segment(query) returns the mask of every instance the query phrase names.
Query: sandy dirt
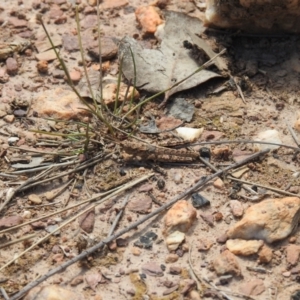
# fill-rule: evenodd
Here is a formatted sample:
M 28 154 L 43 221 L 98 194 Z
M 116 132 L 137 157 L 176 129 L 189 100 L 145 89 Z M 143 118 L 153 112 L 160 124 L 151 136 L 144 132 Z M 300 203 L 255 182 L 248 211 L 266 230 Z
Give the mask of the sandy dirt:
M 81 219 L 77 218 L 52 236 L 0 272 L 0 285 L 10 297 L 28 284 L 106 237 L 125 197 L 130 198 L 116 231 L 123 229 L 189 188 L 203 176 L 210 176 L 213 171 L 199 162 L 146 162 L 145 157 L 133 163 L 125 159 L 118 143 L 126 138 L 122 134 L 108 140 L 103 138 L 110 133 L 101 125 L 96 136 L 100 143 L 86 156 L 78 153 L 82 146 L 56 136 L 39 136 L 29 130 L 66 133 L 84 131 L 80 124 L 75 124 L 76 108 L 70 108 L 69 116 L 49 113 L 48 118 L 71 118 L 68 123 L 50 121 L 41 116 L 46 96 L 59 88 L 69 89 L 57 59 L 49 59 L 50 53 L 46 54 L 46 72 L 42 74 L 43 65 L 37 66 L 40 54 L 47 48 L 47 40 L 41 24 L 36 20 L 36 15 L 40 13 L 48 30 L 59 45 L 60 53 L 70 71 L 79 71 L 84 78 L 80 52 L 68 38 L 76 37 L 75 2 L 79 5 L 82 35 L 85 44 L 92 43 L 93 28 L 97 17 L 95 8 L 84 1 L 14 1 L 2 0 L 0 6 L 0 147 L 1 160 L 0 183 L 1 207 L 13 189 L 38 172 L 6 175 L 15 170 L 13 163 L 27 163 L 35 156 L 45 155 L 44 162 L 56 163 L 64 162 L 59 155 L 52 156 L 50 152 L 67 151 L 82 161 L 102 153 L 105 159 L 87 169 L 31 188 L 16 194 L 1 213 L 0 219 L 10 216 L 21 216 L 26 222 L 76 204 L 93 196 L 154 171 L 154 176 L 140 184 L 96 207 L 93 216 L 89 216 L 84 232 Z M 176 261 L 166 262 L 170 255 L 164 240 L 164 212 L 122 236 L 123 240 L 112 243 L 46 280 L 41 285 L 57 284 L 71 290 L 86 299 L 222 299 L 214 287 L 204 292 L 203 298 L 180 293 L 190 277 L 189 249 L 194 270 L 200 278 L 207 278 L 231 297 L 223 299 L 300 299 L 290 297 L 299 288 L 299 261 L 292 267 L 297 270 L 293 273 L 288 265 L 285 249 L 290 244 L 300 245 L 299 231 L 279 242 L 271 244 L 273 259 L 267 264 L 259 264 L 257 255 L 236 257 L 243 276 L 234 276 L 224 284 L 219 285 L 219 278 L 212 267 L 212 262 L 227 246 L 217 241 L 239 219 L 232 214 L 228 203 L 233 199 L 239 200 L 245 209 L 256 203 L 247 192 L 242 190 L 230 197 L 234 182 L 222 177 L 224 186 L 220 187 L 210 182 L 199 191 L 211 204 L 197 210 L 197 218 L 186 235 L 184 244 L 172 253 Z M 282 144 L 297 147 L 287 125 L 293 127 L 299 115 L 300 38 L 294 35 L 258 35 L 209 30 L 203 36 L 217 53 L 226 47 L 225 57 L 231 73 L 241 85 L 245 103 L 234 85 L 227 84 L 223 92 L 213 92 L 229 78 L 218 78 L 172 96 L 169 101 L 181 97 L 194 106 L 193 119 L 184 126 L 204 129 L 203 136 L 195 142 L 214 140 L 253 140 L 258 133 L 270 129 L 277 130 Z M 299 195 L 300 181 L 296 175 L 299 168 L 298 151 L 282 147 L 249 165 L 244 179 Z M 102 36 L 110 38 L 117 44 L 126 35 L 136 38 L 144 47 L 151 48 L 158 46 L 154 35 L 145 35 L 136 20 L 135 11 L 138 7 L 149 5 L 154 1 L 129 0 L 125 6 L 103 10 L 100 16 Z M 76 214 L 78 207 L 0 235 L 0 245 L 28 234 L 36 233 L 32 239 L 0 249 L 0 268 L 46 234 L 49 225 L 59 225 Z M 218 168 L 231 165 L 234 150 L 254 152 L 253 144 L 206 145 L 214 153 L 210 162 Z M 200 11 L 201 2 L 173 0 L 165 8 L 203 19 L 204 11 Z M 160 97 L 142 107 L 141 120 L 146 121 L 149 111 L 164 127 L 165 110 L 157 107 L 164 98 Z M 136 130 L 134 134 L 143 140 L 153 144 L 174 139 L 171 132 L 159 134 L 143 134 Z M 108 49 L 116 54 L 106 59 L 107 65 L 104 76 L 118 77 L 117 46 Z M 157 233 L 157 238 L 150 249 L 138 248 L 133 245 L 142 235 L 150 231 Z M 247 283 L 259 279 L 263 282 L 263 292 L 245 297 Z M 163 276 L 145 275 L 142 268 L 148 261 L 156 264 L 163 269 Z M 68 183 L 67 187 L 54 200 L 48 201 L 44 194 L 59 189 Z M 103 274 L 93 289 L 87 281 L 88 274 Z M 91 56 L 86 56 L 89 71 L 98 69 L 99 63 Z M 68 171 L 72 164 L 56 169 L 52 176 Z M 280 198 L 285 196 L 267 189 L 266 197 Z M 216 148 L 228 147 L 225 154 L 218 157 Z M 32 194 L 39 195 L 40 204 L 29 199 Z M 23 49 L 20 40 L 33 42 Z M 204 241 L 209 245 L 208 250 L 199 250 Z M 15 147 L 37 150 L 36 154 L 19 149 Z M 177 289 L 167 295 L 166 290 L 177 285 Z M 79 117 L 80 122 L 88 120 L 88 115 Z M 179 270 L 179 274 L 172 274 L 172 268 Z M 252 269 L 261 267 L 263 274 Z M 1 48 L 8 52 L 1 57 Z M 141 97 L 148 94 L 140 89 Z M 80 206 L 79 211 L 86 208 L 86 204 Z M 200 146 L 194 146 L 193 151 L 199 150 Z M 105 1 L 110 5 L 115 1 Z M 80 279 L 74 284 L 74 278 Z M 11 137 L 18 137 L 16 142 Z

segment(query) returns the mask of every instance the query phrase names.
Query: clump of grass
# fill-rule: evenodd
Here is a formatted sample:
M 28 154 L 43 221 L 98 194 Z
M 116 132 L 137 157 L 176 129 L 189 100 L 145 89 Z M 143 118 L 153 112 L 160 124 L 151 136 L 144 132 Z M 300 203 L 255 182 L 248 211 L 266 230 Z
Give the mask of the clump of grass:
M 68 84 L 94 118 L 94 121 L 83 123 L 80 124 L 85 128 L 85 133 L 75 133 L 63 135 L 68 138 L 83 139 L 83 152 L 87 152 L 92 139 L 91 138 L 96 132 L 95 128 L 99 123 L 106 128 L 108 133 L 111 138 L 115 139 L 119 131 L 120 133 L 130 135 L 132 134 L 132 129 L 138 120 L 141 107 L 148 102 L 158 97 L 182 83 L 211 64 L 214 59 L 225 52 L 224 50 L 197 69 L 184 79 L 176 83 L 169 88 L 149 97 L 140 99 L 139 103 L 134 106 L 134 100 L 136 81 L 136 65 L 132 49 L 130 48 L 134 72 L 133 82 L 129 82 L 121 105 L 119 106 L 120 89 L 122 80 L 122 73 L 123 57 L 119 57 L 119 72 L 117 82 L 117 88 L 114 106 L 111 110 L 105 103 L 103 97 L 102 67 L 100 29 L 100 23 L 99 0 L 97 2 L 97 12 L 98 20 L 97 27 L 98 39 L 100 72 L 99 77 L 99 92 L 95 96 L 89 77 L 82 43 L 78 8 L 76 5 L 76 19 L 78 39 L 84 73 L 92 100 L 92 104 L 84 99 L 72 81 L 67 67 L 64 61 L 60 56 L 52 41 L 51 37 L 39 14 L 38 18 L 55 53 L 61 67 L 65 74 Z M 130 100 L 128 104 L 128 111 L 123 113 L 124 106 L 131 86 L 133 87 L 131 91 Z M 37 132 L 46 134 L 48 133 L 39 131 Z M 52 133 L 54 134 L 61 135 L 57 133 Z

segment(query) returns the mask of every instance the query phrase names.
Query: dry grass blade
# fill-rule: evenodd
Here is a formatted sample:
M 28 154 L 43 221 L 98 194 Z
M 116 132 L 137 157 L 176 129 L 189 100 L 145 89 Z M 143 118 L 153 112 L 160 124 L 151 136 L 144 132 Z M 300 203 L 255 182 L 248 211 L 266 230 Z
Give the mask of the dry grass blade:
M 42 238 L 36 242 L 31 245 L 31 246 L 8 262 L 0 268 L 0 272 L 19 258 L 46 240 L 52 235 L 67 225 L 71 222 L 75 220 L 80 216 L 94 208 L 98 205 L 106 201 L 112 197 L 117 195 L 127 189 L 153 176 L 153 174 L 148 174 L 130 183 L 125 185 L 121 188 L 105 197 L 103 199 L 99 200 L 94 204 L 88 207 L 70 219 L 65 222 L 50 233 L 46 235 Z
M 58 267 L 50 271 L 36 280 L 30 283 L 26 286 L 19 292 L 13 296 L 12 296 L 10 300 L 15 300 L 19 299 L 25 295 L 31 289 L 52 276 L 57 273 L 65 269 L 71 265 L 84 258 L 117 238 L 131 230 L 137 227 L 151 218 L 164 211 L 181 199 L 188 196 L 188 195 L 202 187 L 208 182 L 226 172 L 230 170 L 241 166 L 269 152 L 271 150 L 267 149 L 262 151 L 261 151 L 254 154 L 242 161 L 234 164 L 210 176 L 202 178 L 193 186 L 174 198 L 170 201 L 152 212 L 139 220 L 133 223 L 127 227 L 119 231 L 115 234 L 103 240 L 97 244 L 90 248 L 84 251 L 79 255 L 73 258 L 67 262 L 62 264 Z

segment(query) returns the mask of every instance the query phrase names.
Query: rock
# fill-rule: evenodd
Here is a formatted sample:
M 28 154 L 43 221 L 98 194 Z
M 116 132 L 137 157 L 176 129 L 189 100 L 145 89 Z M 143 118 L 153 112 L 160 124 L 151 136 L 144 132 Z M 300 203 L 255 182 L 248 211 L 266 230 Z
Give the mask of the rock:
M 166 235 L 170 233 L 178 230 L 182 232 L 187 232 L 192 225 L 196 218 L 196 211 L 190 203 L 184 200 L 180 200 L 171 207 L 168 211 L 164 219 L 164 234 Z
M 9 57 L 8 59 L 7 57 L 6 64 L 6 69 L 7 73 L 11 76 L 16 75 L 18 72 L 18 65 L 17 61 L 13 58 Z
M 49 286 L 40 287 L 40 286 L 36 287 L 31 290 L 30 291 L 24 299 L 25 300 L 63 300 L 67 299 L 78 300 L 84 300 L 80 293 L 71 291 L 64 288 L 60 286 L 54 285 L 47 285 Z
M 247 240 L 254 239 L 261 239 L 268 243 L 270 243 L 281 240 L 291 234 L 299 222 L 300 214 L 300 198 L 296 197 L 288 197 L 280 199 L 269 199 L 253 205 L 246 210 L 244 217 L 231 228 L 227 233 L 228 237 L 232 239 L 236 239 L 238 238 Z
M 239 162 L 247 158 L 252 155 L 253 155 L 253 153 L 249 151 L 245 151 L 238 149 L 234 149 L 232 153 L 233 160 L 236 162 Z
M 141 252 L 141 250 L 137 247 L 132 247 L 131 249 L 131 253 L 136 256 L 140 256 Z
M 178 127 L 180 128 L 176 128 L 175 130 L 179 137 L 181 137 L 183 140 L 192 142 L 193 141 L 197 140 L 201 135 L 204 129 L 203 127 L 201 128 L 194 128 L 182 127 Z
M 116 101 L 116 99 L 117 91 L 118 87 L 116 83 L 109 83 L 104 86 L 103 91 L 103 99 L 106 105 L 114 105 Z M 119 89 L 118 105 L 120 105 L 124 100 L 128 102 L 131 98 L 131 96 L 133 91 L 133 87 L 130 87 L 128 91 L 128 85 L 121 83 Z M 134 88 L 134 100 L 135 100 L 139 99 L 140 95 L 138 91 Z M 125 100 L 125 98 L 126 94 L 127 96 Z
M 266 263 L 266 264 L 270 262 L 271 262 L 273 255 L 272 249 L 265 245 L 263 245 L 263 246 L 260 250 L 258 254 L 258 262 L 261 263 Z
M 165 130 L 173 128 L 182 124 L 181 120 L 175 118 L 171 116 L 162 116 L 156 123 L 158 128 L 161 130 Z
M 238 2 L 231 0 L 222 3 L 211 0 L 206 1 L 207 7 L 205 14 L 205 25 L 220 28 L 239 30 L 253 33 L 268 34 L 283 32 L 298 33 L 300 32 L 299 18 L 299 8 L 297 5 L 298 2 L 282 2 L 282 5 L 275 6 L 271 5 L 269 1 L 265 0 L 258 1 L 246 0 L 241 0 Z
M 291 276 L 291 272 L 289 271 L 285 271 L 287 272 L 283 272 L 282 275 L 283 276 L 287 278 L 289 278 Z
M 78 70 L 72 70 L 70 73 L 70 78 L 73 83 L 76 84 L 79 82 L 82 76 L 81 72 Z
M 197 245 L 198 252 L 199 251 L 207 251 L 212 247 L 214 243 L 213 242 L 206 239 L 204 239 L 202 238 Z
M 31 194 L 28 196 L 28 200 L 32 202 L 34 204 L 40 204 L 42 203 L 42 199 L 37 195 L 35 194 Z
M 28 23 L 26 20 L 17 18 L 15 17 L 10 17 L 8 21 L 10 25 L 11 24 L 13 27 L 18 28 L 27 27 Z
M 158 9 L 153 6 L 143 6 L 136 9 L 135 13 L 137 21 L 141 26 L 143 31 L 146 33 L 150 34 L 154 34 L 157 30 L 157 26 L 163 23 L 163 22 L 158 12 Z
M 211 152 L 213 157 L 217 158 L 215 159 L 228 160 L 230 155 L 231 155 L 231 151 L 228 146 L 224 146 L 222 147 L 218 147 L 214 148 Z
M 236 255 L 247 256 L 252 255 L 258 253 L 259 249 L 263 246 L 264 242 L 261 240 L 251 240 L 247 241 L 238 239 L 233 240 L 229 239 L 226 243 L 226 247 L 227 247 L 229 251 Z
M 97 4 L 97 0 L 88 0 L 88 4 L 91 6 L 96 6 Z
M 48 62 L 45 60 L 41 60 L 37 62 L 37 68 L 38 72 L 44 74 L 48 73 Z
M 210 205 L 210 201 L 203 196 L 199 193 L 193 193 L 191 197 L 192 197 L 192 205 L 196 208 L 200 208 L 207 205 Z
M 167 246 L 169 251 L 171 251 L 176 250 L 179 246 L 184 240 L 185 239 L 185 235 L 184 233 L 179 231 L 174 231 L 176 232 L 173 232 L 169 235 L 167 236 L 166 241 Z
M 13 115 L 7 115 L 3 117 L 3 120 L 8 123 L 10 123 L 10 124 L 14 122 L 15 118 L 15 116 Z
M 87 110 L 85 105 L 81 103 L 77 96 L 74 92 L 60 88 L 55 88 L 57 89 L 44 91 L 38 94 L 38 95 L 33 101 L 32 106 L 32 110 L 38 113 L 39 117 L 49 117 L 57 119 L 70 120 L 81 120 L 86 117 L 91 117 L 91 113 Z
M 137 198 L 130 200 L 130 201 L 127 206 L 127 207 L 130 211 L 142 213 L 149 213 L 151 209 L 152 205 L 152 199 L 148 196 L 142 196 L 141 198 Z
M 170 115 L 177 119 L 179 119 L 187 122 L 191 122 L 192 119 L 195 111 L 195 106 L 187 101 L 183 98 L 175 98 L 174 100 L 170 102 L 167 106 L 168 115 Z M 201 135 L 203 131 L 203 129 L 202 128 L 201 132 L 193 137 L 192 140 L 195 139 Z
M 23 218 L 20 216 L 16 216 L 18 215 L 14 216 L 4 217 L 0 219 L 0 230 L 3 229 L 9 228 L 23 223 Z
M 55 51 L 52 49 L 50 49 L 50 50 L 39 53 L 35 55 L 36 59 L 40 61 L 42 60 L 45 61 L 52 61 L 56 59 L 57 58 L 56 55 Z
M 182 269 L 180 267 L 176 266 L 171 266 L 169 270 L 169 273 L 175 275 L 180 275 L 182 271 Z
M 214 225 L 214 216 L 212 214 L 208 213 L 200 213 L 200 217 L 210 226 L 213 227 Z
M 241 276 L 241 270 L 238 262 L 235 256 L 229 250 L 225 250 L 213 260 L 213 266 L 217 274 L 220 275 L 233 274 L 231 275 Z
M 102 39 L 101 37 L 101 57 L 103 61 L 112 59 L 113 58 L 117 55 L 118 50 L 118 46 L 117 45 L 113 40 L 113 39 L 107 37 L 103 37 Z M 99 60 L 99 46 L 97 41 L 90 41 L 86 48 L 89 54 L 90 55 L 96 59 Z
M 230 208 L 233 215 L 233 216 L 238 217 L 244 216 L 243 215 L 244 213 L 244 209 L 240 201 L 236 200 L 230 200 L 229 203 Z
M 64 34 L 66 35 L 63 35 L 62 40 L 63 47 L 66 51 L 70 52 L 77 51 L 81 48 L 79 48 L 78 37 L 73 35 L 68 34 Z
M 62 16 L 63 16 L 64 12 L 61 10 L 59 6 L 54 4 L 54 5 L 51 6 L 49 13 L 49 18 L 52 19 L 56 20 L 58 18 Z
M 172 263 L 176 262 L 179 258 L 180 257 L 176 254 L 171 253 L 170 255 L 169 253 L 165 259 L 165 262 L 168 263 Z
M 282 142 L 279 136 L 279 132 L 276 130 L 266 130 L 259 133 L 258 133 L 257 137 L 254 137 L 254 140 L 259 141 L 282 144 Z M 277 149 L 281 146 L 265 144 L 254 144 L 254 146 L 255 150 L 259 151 L 264 150 L 268 148 L 272 150 Z
M 147 232 L 144 235 L 140 236 L 140 237 L 138 241 L 134 242 L 134 246 L 136 246 L 142 248 L 148 249 L 152 248 L 153 242 L 153 241 L 157 239 L 157 234 L 151 231 Z
M 119 9 L 127 5 L 128 3 L 128 1 L 126 0 L 103 0 L 101 4 L 100 5 L 100 12 L 102 8 L 104 10 L 115 9 Z
M 291 244 L 293 245 L 288 245 L 286 248 L 286 259 L 289 266 L 296 266 L 299 260 L 300 254 L 300 247 L 299 245 L 295 245 Z
M 164 274 L 160 266 L 154 262 L 148 262 L 142 266 L 142 272 L 150 276 L 159 277 L 164 275 Z
M 265 288 L 263 280 L 254 278 L 252 278 L 251 281 L 247 282 L 244 282 L 240 284 L 239 290 L 243 295 L 250 296 L 257 296 L 261 294 L 265 291 Z
M 88 233 L 92 233 L 94 228 L 95 218 L 95 210 L 93 209 L 85 213 L 79 217 L 79 224 L 80 228 L 84 230 L 84 231 Z
M 299 133 L 300 131 L 300 119 L 297 119 L 295 123 L 294 124 L 295 131 L 296 129 Z
M 226 233 L 225 233 L 221 235 L 216 239 L 217 242 L 221 244 L 225 244 L 228 239 L 228 237 Z
M 224 185 L 225 187 L 223 180 L 219 178 L 218 178 L 213 182 L 213 186 L 216 188 L 221 190 L 224 189 Z
M 73 279 L 72 280 L 70 284 L 72 286 L 76 286 L 82 283 L 83 283 L 84 279 L 83 276 L 80 275 L 78 276 Z

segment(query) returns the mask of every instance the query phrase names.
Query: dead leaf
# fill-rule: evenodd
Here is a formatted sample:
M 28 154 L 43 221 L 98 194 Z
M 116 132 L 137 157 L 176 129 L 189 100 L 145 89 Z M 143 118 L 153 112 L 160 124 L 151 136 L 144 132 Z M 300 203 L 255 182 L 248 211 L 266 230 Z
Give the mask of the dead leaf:
M 101 274 L 97 272 L 98 273 L 94 273 L 86 275 L 85 278 L 86 282 L 91 289 L 96 292 L 96 288 L 99 283 L 101 282 L 102 278 L 102 274 Z
M 204 29 L 203 24 L 199 19 L 187 16 L 186 14 L 168 11 L 165 16 L 166 22 L 161 35 L 162 39 L 161 46 L 157 49 L 143 49 L 139 43 L 134 39 L 126 36 L 121 42 L 119 48 L 119 57 L 123 59 L 122 71 L 127 79 L 133 83 L 134 81 L 134 68 L 130 49 L 132 50 L 136 66 L 136 88 L 141 87 L 149 92 L 154 93 L 167 89 L 177 82 L 188 76 L 197 69 L 200 65 L 191 55 L 189 50 L 184 47 L 183 42 L 187 40 L 192 43 L 195 38 L 198 44 L 206 43 L 195 34 L 200 34 Z M 191 88 L 196 86 L 220 75 L 214 72 L 207 70 L 202 70 L 165 94 L 165 99 L 177 92 Z M 212 51 L 207 44 L 206 47 L 209 57 L 212 55 Z M 221 69 L 223 65 L 218 63 Z
M 93 231 L 95 219 L 95 209 L 93 209 L 84 214 L 79 218 L 79 225 L 85 232 L 90 233 Z

